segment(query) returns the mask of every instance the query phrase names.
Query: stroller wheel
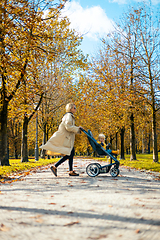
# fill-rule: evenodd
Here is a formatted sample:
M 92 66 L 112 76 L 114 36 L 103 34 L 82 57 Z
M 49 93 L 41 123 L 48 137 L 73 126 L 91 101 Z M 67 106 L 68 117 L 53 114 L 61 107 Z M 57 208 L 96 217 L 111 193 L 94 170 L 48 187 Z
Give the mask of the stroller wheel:
M 114 167 L 114 169 L 113 167 L 110 171 L 111 176 L 113 177 L 117 177 L 119 174 L 119 169 L 118 169 Z
M 95 163 L 93 163 L 89 164 L 86 168 L 86 170 L 87 174 L 91 177 L 94 177 L 98 175 L 99 173 L 99 164 Z

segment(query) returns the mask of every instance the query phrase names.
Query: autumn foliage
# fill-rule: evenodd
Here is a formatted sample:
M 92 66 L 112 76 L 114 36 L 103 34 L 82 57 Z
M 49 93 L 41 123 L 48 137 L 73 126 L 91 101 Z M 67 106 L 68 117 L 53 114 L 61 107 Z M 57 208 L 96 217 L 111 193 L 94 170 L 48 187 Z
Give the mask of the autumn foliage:
M 38 146 L 46 142 L 57 129 L 63 115 L 66 103 L 73 101 L 77 105 L 76 124 L 92 131 L 94 137 L 97 138 L 99 133 L 104 133 L 106 137 L 106 142 L 111 142 L 113 149 L 120 149 L 120 158 L 124 159 L 126 153 L 130 155 L 130 160 L 135 160 L 138 152 L 153 152 L 153 161 L 158 162 L 159 138 L 160 107 L 159 102 L 159 59 L 158 55 L 159 31 L 158 20 L 150 18 L 150 10 L 145 5 L 131 9 L 124 14 L 123 21 L 115 26 L 115 30 L 107 36 L 102 39 L 102 47 L 98 52 L 96 56 L 89 60 L 82 53 L 80 47 L 83 37 L 71 28 L 69 20 L 61 16 L 61 10 L 67 1 L 51 1 L 21 0 L 17 1 L 7 0 L 2 0 L 0 4 L 0 50 L 1 54 L 0 69 L 1 86 L 0 97 L 0 157 L 1 165 L 10 165 L 9 156 L 21 157 L 21 162 L 28 162 L 28 155 L 34 155 L 36 122 L 36 117 L 38 113 Z M 94 154 L 88 142 L 87 137 L 82 134 L 76 137 L 75 147 L 77 154 Z M 40 152 L 41 156 L 45 158 L 45 152 Z

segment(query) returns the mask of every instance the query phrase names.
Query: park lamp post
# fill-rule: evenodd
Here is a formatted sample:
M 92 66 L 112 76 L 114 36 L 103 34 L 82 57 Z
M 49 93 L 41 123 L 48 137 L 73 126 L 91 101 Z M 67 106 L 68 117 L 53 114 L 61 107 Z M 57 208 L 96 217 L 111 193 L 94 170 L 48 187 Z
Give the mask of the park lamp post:
M 38 142 L 38 110 L 37 108 L 36 119 L 36 137 L 35 150 L 35 161 L 38 161 L 39 159 L 39 155 Z

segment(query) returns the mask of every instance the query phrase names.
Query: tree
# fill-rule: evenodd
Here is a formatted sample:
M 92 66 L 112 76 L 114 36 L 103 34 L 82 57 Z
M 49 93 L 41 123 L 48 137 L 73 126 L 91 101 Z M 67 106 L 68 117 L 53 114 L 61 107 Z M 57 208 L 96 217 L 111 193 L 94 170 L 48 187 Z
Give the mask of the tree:
M 157 122 L 156 115 L 160 107 L 160 87 L 159 89 L 160 83 L 160 70 L 159 72 L 160 64 L 159 60 L 160 32 L 160 23 L 158 18 L 158 14 L 153 14 L 151 7 L 148 7 L 144 5 L 138 9 L 134 9 L 135 15 L 137 19 L 138 25 L 138 36 L 141 43 L 140 47 L 138 50 L 141 62 L 141 66 L 139 69 L 141 76 L 141 82 L 144 87 L 145 91 L 145 96 L 147 104 L 149 104 L 152 114 L 152 133 L 153 153 L 153 161 L 158 163 L 158 159 L 157 136 Z
M 7 153 L 7 127 L 8 105 L 10 101 L 14 98 L 16 92 L 19 88 L 21 84 L 26 78 L 26 71 L 29 67 L 29 58 L 32 50 L 38 49 L 36 50 L 41 51 L 41 47 L 39 44 L 37 47 L 37 41 L 41 44 L 42 39 L 46 38 L 45 27 L 45 19 L 43 19 L 44 10 L 49 7 L 53 14 L 52 17 L 55 17 L 59 11 L 63 8 L 65 1 L 61 1 L 58 6 L 54 8 L 53 1 L 43 1 L 33 0 L 29 1 L 25 0 L 20 1 L 6 0 L 2 0 L 0 3 L 0 53 L 1 57 L 0 66 L 1 85 L 0 94 L 0 159 L 1 165 L 9 165 L 9 161 Z M 41 36 L 37 33 L 43 33 Z

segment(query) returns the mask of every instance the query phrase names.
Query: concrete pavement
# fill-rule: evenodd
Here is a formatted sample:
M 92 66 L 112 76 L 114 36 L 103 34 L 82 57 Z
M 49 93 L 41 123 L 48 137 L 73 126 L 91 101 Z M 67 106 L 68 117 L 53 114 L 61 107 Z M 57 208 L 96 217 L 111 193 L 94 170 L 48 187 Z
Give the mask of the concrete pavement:
M 102 174 L 92 178 L 87 175 L 85 171 L 86 166 L 92 161 L 79 158 L 74 160 L 75 170 L 80 173 L 80 177 L 68 177 L 68 162 L 66 162 L 58 168 L 58 177 L 56 178 L 50 170 L 49 166 L 43 168 L 24 177 L 22 181 L 13 182 L 0 185 L 0 240 L 9 240 L 13 239 L 20 240 L 51 240 L 95 240 L 99 239 L 122 240 L 160 240 L 160 181 L 156 180 L 155 174 L 148 173 L 144 171 L 139 171 L 123 167 L 120 167 L 120 175 L 113 179 L 110 174 Z

